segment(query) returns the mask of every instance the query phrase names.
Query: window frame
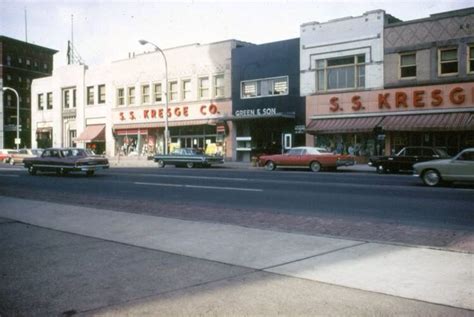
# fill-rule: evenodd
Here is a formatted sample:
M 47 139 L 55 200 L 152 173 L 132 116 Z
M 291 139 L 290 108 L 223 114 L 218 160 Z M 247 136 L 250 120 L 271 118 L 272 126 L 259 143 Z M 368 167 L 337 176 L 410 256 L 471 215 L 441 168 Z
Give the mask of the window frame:
M 471 70 L 471 62 L 474 64 L 474 43 L 471 43 L 467 44 L 467 74 L 474 74 L 474 66 L 473 66 Z M 473 54 L 471 56 L 471 49 L 473 50 Z
M 223 74 L 217 74 L 213 76 L 213 97 L 216 98 L 224 98 L 225 96 L 225 75 Z M 217 85 L 217 82 L 219 78 L 222 78 L 222 85 L 220 86 Z M 218 91 L 221 90 L 221 92 L 219 95 Z
M 43 111 L 44 109 L 44 95 L 45 94 L 41 93 L 37 95 L 37 107 L 38 111 Z
M 106 102 L 106 85 L 104 84 L 100 84 L 102 85 L 98 85 L 97 92 L 98 90 L 97 94 L 98 100 L 98 104 L 105 104 Z
M 94 86 L 87 86 L 86 89 L 86 105 L 93 105 L 94 103 Z
M 125 89 L 124 87 L 120 87 L 116 89 L 116 103 L 117 107 L 125 106 Z
M 162 103 L 163 101 L 163 86 L 161 82 L 157 82 L 153 83 L 153 102 L 156 103 Z M 159 87 L 159 91 L 157 91 L 157 87 Z M 159 95 L 159 100 L 158 100 L 157 96 L 158 97 Z
M 151 89 L 150 84 L 143 84 L 140 86 L 141 98 L 141 104 L 149 105 L 151 100 Z M 148 89 L 146 93 L 145 90 L 145 89 Z
M 256 79 L 246 80 L 241 81 L 240 86 L 240 98 L 243 99 L 265 98 L 268 97 L 276 97 L 285 96 L 289 94 L 289 75 L 280 76 L 263 78 Z M 276 94 L 274 93 L 275 89 L 275 81 L 285 79 L 286 85 L 286 93 Z M 255 83 L 256 87 L 255 95 L 249 96 L 244 96 L 244 85 L 249 84 L 253 84 L 251 83 Z M 263 94 L 261 93 L 262 85 L 263 82 L 271 82 L 271 91 L 273 93 Z
M 437 58 L 438 64 L 438 75 L 439 77 L 448 76 L 454 76 L 459 74 L 459 52 L 458 47 L 454 47 L 452 46 L 450 47 L 438 48 L 438 60 Z M 443 62 L 441 60 L 442 52 L 444 51 L 448 51 L 450 50 L 456 50 L 456 56 L 457 70 L 456 72 L 448 73 L 442 73 L 441 70 L 441 66 Z M 448 61 L 448 62 L 445 61 L 444 63 L 452 63 L 452 61 Z
M 175 102 L 179 101 L 179 84 L 178 80 L 172 80 L 168 82 L 169 100 L 171 102 Z M 175 86 L 176 89 L 174 90 L 171 89 Z M 175 99 L 174 97 L 175 94 Z
M 346 55 L 344 56 L 332 57 L 321 59 L 314 59 L 315 67 L 316 91 L 320 92 L 341 91 L 348 91 L 358 89 L 364 89 L 366 86 L 366 74 L 365 72 L 367 63 L 366 60 L 366 53 L 359 53 L 361 54 Z M 354 67 L 354 87 L 334 88 L 328 88 L 328 82 L 329 70 L 336 69 L 346 68 L 349 67 Z M 347 64 L 328 66 L 328 61 L 333 61 L 339 59 L 350 58 L 353 57 L 353 64 Z M 324 85 L 323 89 L 319 89 L 319 74 L 322 72 L 324 80 Z M 363 78 L 364 76 L 364 81 L 363 85 L 359 85 L 359 80 L 361 76 L 361 67 L 364 67 Z M 363 56 L 363 62 L 359 62 L 359 57 Z M 323 66 L 321 67 L 317 66 L 319 61 Z
M 207 99 L 209 99 L 210 95 L 210 83 L 209 76 L 200 76 L 198 79 L 198 99 L 202 100 Z M 207 87 L 203 87 L 202 82 L 203 84 L 203 80 L 207 80 Z M 207 92 L 205 97 L 203 94 L 203 92 Z
M 183 79 L 181 82 L 181 87 L 182 99 L 183 101 L 187 101 L 192 100 L 192 80 L 190 79 Z M 188 89 L 186 89 L 186 84 L 190 84 L 189 85 Z
M 136 101 L 136 90 L 135 86 L 128 86 L 127 88 L 127 92 L 126 96 L 127 106 L 131 105 L 135 105 Z
M 48 110 L 52 110 L 53 108 L 53 94 L 52 92 L 48 92 L 46 95 L 46 109 Z
M 399 56 L 399 72 L 398 76 L 400 80 L 405 80 L 416 79 L 417 77 L 416 75 L 417 71 L 416 54 L 417 56 L 416 51 L 414 52 L 410 52 L 400 53 Z M 414 67 L 415 69 L 415 76 L 403 77 L 402 76 L 402 68 L 408 68 L 410 67 Z M 402 65 L 402 59 L 404 56 L 408 56 L 410 55 L 414 55 L 415 59 L 415 63 L 414 64 L 406 65 Z

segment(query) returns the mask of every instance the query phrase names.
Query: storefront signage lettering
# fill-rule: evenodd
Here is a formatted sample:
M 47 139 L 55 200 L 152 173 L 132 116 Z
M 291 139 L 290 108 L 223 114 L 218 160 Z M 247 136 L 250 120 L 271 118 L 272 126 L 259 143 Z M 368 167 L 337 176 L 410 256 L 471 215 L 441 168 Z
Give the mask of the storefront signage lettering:
M 165 111 L 163 107 L 158 109 L 146 109 L 138 111 L 134 110 L 127 111 L 123 111 L 119 113 L 119 121 L 133 121 L 141 119 L 143 120 L 160 119 L 164 119 L 165 115 Z M 167 113 L 167 118 L 188 118 L 190 115 L 190 106 L 176 106 L 174 107 L 169 107 Z M 200 115 L 204 116 L 220 114 L 217 105 L 213 104 L 208 105 L 204 105 L 198 106 Z
M 236 117 L 253 116 L 263 116 L 274 115 L 278 112 L 276 112 L 276 108 L 259 108 L 255 109 L 235 110 L 235 115 Z
M 405 91 L 386 92 L 378 93 L 377 98 L 377 103 L 379 111 L 380 110 L 414 108 L 439 107 L 448 102 L 453 105 L 462 105 L 466 103 L 466 94 L 468 93 L 464 87 L 454 87 L 446 91 L 439 89 L 428 90 L 422 89 L 415 89 L 409 93 Z M 360 95 L 354 95 L 351 99 L 351 110 L 358 112 L 366 109 L 364 106 L 364 101 Z M 333 112 L 345 111 L 339 101 L 339 97 L 334 97 L 329 98 L 329 110 Z M 474 100 L 474 87 L 471 91 L 472 96 L 472 100 Z

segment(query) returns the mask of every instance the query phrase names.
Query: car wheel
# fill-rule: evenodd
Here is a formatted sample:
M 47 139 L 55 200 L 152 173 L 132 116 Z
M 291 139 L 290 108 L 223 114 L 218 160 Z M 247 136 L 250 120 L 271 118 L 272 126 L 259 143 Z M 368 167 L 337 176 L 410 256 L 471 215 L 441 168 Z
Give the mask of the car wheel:
M 36 168 L 32 167 L 34 166 L 29 166 L 28 168 L 28 172 L 29 174 L 34 176 L 34 174 L 35 176 L 37 172 Z
M 321 164 L 319 162 L 315 161 L 310 163 L 310 169 L 314 172 L 320 172 L 321 170 Z
M 157 163 L 159 168 L 161 168 L 165 167 L 165 164 L 163 160 L 158 160 Z
M 440 174 L 435 170 L 431 169 L 426 171 L 422 173 L 422 179 L 425 185 L 433 187 L 434 186 L 436 186 L 440 184 L 442 180 Z
M 89 176 L 87 177 L 92 176 L 93 176 L 95 171 L 91 170 L 87 171 L 86 172 L 86 176 Z
M 377 165 L 376 169 L 377 173 L 382 174 L 384 174 L 386 171 L 385 167 L 382 165 Z
M 271 171 L 275 170 L 276 166 L 276 164 L 272 161 L 268 161 L 265 165 L 265 169 L 269 171 Z
M 187 168 L 193 168 L 194 167 L 194 163 L 192 162 L 187 162 L 186 165 Z

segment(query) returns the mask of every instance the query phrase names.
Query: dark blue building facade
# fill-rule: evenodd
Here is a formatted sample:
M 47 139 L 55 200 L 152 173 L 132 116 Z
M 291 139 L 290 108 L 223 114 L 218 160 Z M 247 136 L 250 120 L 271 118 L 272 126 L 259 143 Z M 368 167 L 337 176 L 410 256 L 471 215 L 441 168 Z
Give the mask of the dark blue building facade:
M 261 154 L 281 153 L 293 146 L 304 145 L 305 141 L 304 127 L 305 123 L 305 99 L 300 96 L 300 62 L 299 39 L 288 40 L 258 45 L 235 48 L 232 52 L 232 115 L 229 119 L 232 123 L 232 130 L 235 142 L 233 159 L 240 161 L 248 161 Z

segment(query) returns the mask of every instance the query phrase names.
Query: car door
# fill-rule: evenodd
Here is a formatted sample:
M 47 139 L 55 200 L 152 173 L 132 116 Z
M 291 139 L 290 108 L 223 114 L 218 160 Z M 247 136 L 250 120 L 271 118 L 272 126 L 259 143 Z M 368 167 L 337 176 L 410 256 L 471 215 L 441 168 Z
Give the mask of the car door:
M 284 166 L 297 166 L 301 156 L 301 149 L 290 149 L 287 154 L 282 155 L 280 160 L 279 165 Z
M 408 147 L 407 149 L 406 147 L 405 155 L 401 161 L 400 159 L 400 162 L 399 169 L 404 170 L 412 170 L 415 163 L 419 162 L 422 157 L 422 149 L 417 147 Z
M 463 181 L 474 181 L 474 150 L 470 151 L 465 151 L 461 153 L 452 160 L 447 166 L 445 171 L 445 175 L 441 176 L 446 178 L 444 179 Z

